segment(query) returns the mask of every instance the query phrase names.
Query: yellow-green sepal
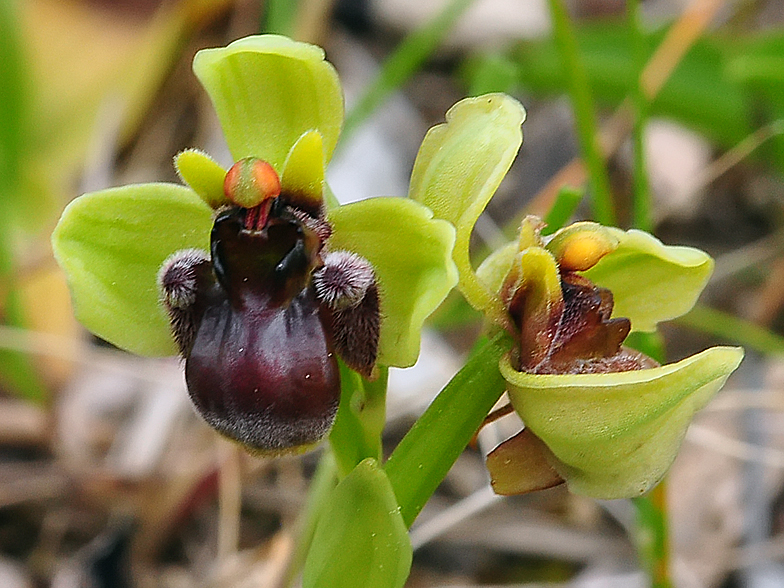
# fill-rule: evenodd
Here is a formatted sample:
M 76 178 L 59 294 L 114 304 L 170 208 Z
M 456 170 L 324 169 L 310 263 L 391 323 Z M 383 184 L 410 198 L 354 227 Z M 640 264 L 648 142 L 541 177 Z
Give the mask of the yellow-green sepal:
M 511 315 L 522 317 L 520 339 L 520 358 L 523 365 L 532 369 L 547 357 L 561 322 L 564 308 L 564 303 L 558 266 L 552 254 L 542 247 L 527 247 L 517 255 L 510 277 L 514 283 L 509 283 L 505 288 L 513 293 L 509 302 Z
M 382 318 L 378 357 L 378 364 L 407 368 L 415 363 L 419 354 L 421 331 L 424 321 L 441 303 L 458 281 L 457 270 L 451 256 L 456 232 L 450 223 L 436 219 L 428 208 L 414 201 L 400 198 L 374 198 L 338 207 L 329 211 L 328 218 L 334 229 L 329 242 L 330 249 L 352 251 L 367 259 L 374 267 L 379 285 Z
M 503 309 L 498 299 L 477 280 L 470 262 L 469 243 L 474 225 L 511 165 L 522 142 L 521 126 L 525 118 L 525 110 L 516 100 L 503 94 L 490 94 L 479 97 L 464 99 L 453 106 L 446 114 L 446 123 L 433 127 L 424 138 L 415 162 L 411 179 L 409 196 L 429 207 L 436 217 L 450 222 L 458 229 L 453 257 L 460 273 L 460 288 L 466 299 L 477 309 L 503 316 Z
M 268 162 L 279 172 L 291 148 L 306 131 L 317 130 L 322 137 L 325 157 L 328 161 L 336 145 L 343 119 L 343 96 L 337 75 L 331 64 L 325 61 L 323 49 L 276 35 L 256 35 L 240 39 L 224 47 L 199 51 L 194 58 L 193 70 L 209 94 L 217 113 L 234 161 L 247 157 L 255 157 Z
M 547 249 L 553 251 L 556 257 L 563 255 L 570 238 L 579 237 L 597 227 L 601 230 L 594 235 L 600 242 L 599 249 L 607 249 L 593 267 L 582 273 L 597 285 L 610 290 L 614 298 L 614 317 L 624 317 L 630 319 L 633 331 L 653 331 L 658 323 L 683 315 L 692 308 L 706 284 L 713 270 L 713 260 L 709 255 L 697 249 L 680 246 L 666 246 L 650 234 L 636 230 L 624 231 L 615 228 L 601 227 L 592 223 L 577 223 L 560 230 L 547 245 Z M 484 260 L 477 270 L 478 279 L 490 292 L 498 292 L 504 282 L 505 277 L 512 268 L 518 251 L 518 243 L 512 242 L 498 249 Z
M 166 314 L 160 303 L 157 276 L 162 263 L 172 252 L 187 248 L 209 249 L 209 238 L 213 211 L 190 189 L 174 184 L 154 183 L 113 188 L 80 196 L 67 206 L 52 236 L 52 242 L 55 258 L 66 274 L 71 291 L 77 319 L 93 333 L 119 347 L 141 355 L 174 355 L 176 351 Z
M 693 307 L 712 273 L 714 262 L 708 254 L 690 247 L 664 245 L 650 234 L 637 230 L 623 231 L 619 229 L 607 228 L 619 241 L 618 247 L 583 274 L 598 285 L 608 289 L 613 293 L 615 305 L 613 316 L 630 318 L 633 331 L 654 331 L 658 322 L 672 319 L 683 315 Z
M 508 385 L 509 396 L 515 409 L 526 425 L 547 447 L 551 454 L 551 464 L 574 492 L 605 499 L 638 496 L 653 487 L 667 471 L 675 457 L 693 415 L 719 390 L 741 361 L 744 352 L 739 348 L 716 347 L 676 363 L 658 368 L 617 373 L 572 375 L 537 375 L 516 371 L 507 355 L 500 361 L 500 370 Z

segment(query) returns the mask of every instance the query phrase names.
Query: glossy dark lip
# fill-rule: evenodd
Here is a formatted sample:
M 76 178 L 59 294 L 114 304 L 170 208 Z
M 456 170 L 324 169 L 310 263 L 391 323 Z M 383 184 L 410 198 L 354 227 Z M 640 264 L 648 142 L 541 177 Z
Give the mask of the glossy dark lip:
M 248 209 L 232 204 L 217 209 L 210 235 L 210 253 L 175 255 L 161 271 L 161 283 L 175 338 L 185 359 L 186 382 L 195 409 L 214 429 L 256 453 L 279 454 L 313 445 L 328 433 L 335 418 L 340 398 L 340 371 L 337 358 L 366 377 L 374 377 L 381 315 L 375 271 L 367 260 L 350 252 L 324 249 L 332 230 L 321 206 L 313 213 L 283 193 L 264 200 L 256 207 Z M 179 278 L 188 279 L 194 301 L 179 305 L 177 295 Z M 348 293 L 355 286 L 355 292 L 347 305 Z M 321 269 L 332 268 L 329 279 Z

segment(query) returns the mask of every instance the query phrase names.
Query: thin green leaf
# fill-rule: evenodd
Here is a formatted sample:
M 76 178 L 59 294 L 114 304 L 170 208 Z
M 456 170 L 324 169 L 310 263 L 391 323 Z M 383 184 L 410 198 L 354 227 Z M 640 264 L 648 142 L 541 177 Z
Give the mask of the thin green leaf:
M 575 117 L 580 148 L 589 173 L 593 216 L 595 220 L 606 225 L 615 225 L 615 213 L 606 165 L 599 141 L 594 104 L 588 79 L 583 65 L 572 25 L 562 0 L 549 0 L 550 11 L 553 23 L 555 42 L 567 73 L 568 88 Z
M 686 54 L 650 106 L 650 115 L 673 118 L 726 146 L 733 146 L 751 132 L 752 114 L 757 107 L 746 90 L 727 70 L 729 45 L 724 38 L 702 37 Z M 605 105 L 616 106 L 631 94 L 637 70 L 628 27 L 625 22 L 603 23 L 584 24 L 576 29 L 575 34 L 588 82 L 596 99 Z M 566 91 L 570 82 L 566 68 L 552 38 L 520 44 L 512 55 L 517 64 L 520 83 L 528 90 L 540 94 Z M 666 33 L 665 28 L 645 35 L 645 60 L 649 58 Z M 743 53 L 742 45 L 736 51 Z
M 431 21 L 423 27 L 412 32 L 385 61 L 377 77 L 368 87 L 347 116 L 344 127 L 342 139 L 345 143 L 356 130 L 379 106 L 383 104 L 389 95 L 406 83 L 436 49 L 473 0 L 449 0 L 441 12 Z
M 299 0 L 268 0 L 264 5 L 266 9 L 263 16 L 263 32 L 273 34 L 293 36 L 295 30 L 296 20 L 299 8 Z
M 465 67 L 466 71 L 464 75 L 468 78 L 469 87 L 468 96 L 479 96 L 484 94 L 501 92 L 506 93 L 511 93 L 516 83 L 517 75 L 517 67 L 508 56 L 496 52 L 469 60 Z
M 18 192 L 22 160 L 27 145 L 29 129 L 28 124 L 29 80 L 23 53 L 22 40 L 16 2 L 5 1 L 0 3 L 0 81 L 0 158 L 0 188 L 3 205 L 12 202 L 16 206 L 30 199 L 30 195 L 23 195 Z
M 568 186 L 564 186 L 558 192 L 555 202 L 543 220 L 546 225 L 542 231 L 542 235 L 548 235 L 555 232 L 564 226 L 576 211 L 577 207 L 584 197 L 584 190 Z
M 42 204 L 47 190 L 25 190 L 35 185 L 25 167 L 30 142 L 30 121 L 29 116 L 30 86 L 29 71 L 25 59 L 17 2 L 0 2 L 0 280 L 6 293 L 2 303 L 5 323 L 24 328 L 26 320 L 23 315 L 19 293 L 15 286 L 14 231 L 19 227 L 35 227 L 47 217 L 42 212 Z M 0 379 L 6 389 L 32 401 L 42 401 L 46 396 L 46 391 L 29 357 L 16 351 L 0 350 Z
M 704 305 L 698 304 L 687 313 L 676 320 L 677 324 L 719 337 L 755 350 L 761 353 L 773 355 L 784 355 L 784 338 L 763 327 L 728 313 L 717 310 Z
M 643 29 L 641 8 L 638 0 L 630 0 L 627 9 L 631 43 L 634 60 L 635 79 L 632 89 L 632 100 L 634 112 L 634 120 L 632 132 L 632 138 L 634 154 L 633 167 L 634 188 L 633 193 L 633 208 L 634 228 L 650 232 L 654 229 L 651 211 L 652 204 L 646 164 L 644 135 L 647 122 L 649 106 L 642 87 L 642 73 L 646 63 L 647 53 Z
M 48 392 L 36 370 L 30 357 L 22 353 L 10 350 L 0 350 L 0 378 L 6 390 L 10 391 L 27 400 L 34 402 L 44 402 L 48 397 Z M 26 320 L 22 313 L 21 302 L 18 290 L 9 291 L 4 301 L 5 305 L 5 320 L 8 325 L 19 327 L 24 327 Z

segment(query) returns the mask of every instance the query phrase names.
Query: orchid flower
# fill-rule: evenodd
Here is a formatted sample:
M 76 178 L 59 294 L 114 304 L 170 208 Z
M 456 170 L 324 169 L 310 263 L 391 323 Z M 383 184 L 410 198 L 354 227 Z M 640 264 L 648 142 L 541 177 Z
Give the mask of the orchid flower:
M 340 394 L 336 355 L 365 376 L 373 376 L 375 365 L 408 367 L 417 360 L 422 323 L 456 283 L 457 274 L 450 256 L 454 240 L 453 227 L 410 198 L 377 198 L 337 207 L 324 180 L 324 170 L 337 143 L 343 117 L 343 99 L 337 75 L 320 48 L 278 36 L 266 35 L 243 38 L 224 48 L 202 50 L 194 57 L 194 71 L 212 99 L 235 164 L 227 171 L 202 151 L 188 149 L 175 157 L 176 168 L 186 185 L 159 183 L 129 185 L 81 195 L 67 207 L 53 235 L 54 255 L 67 274 L 78 319 L 92 332 L 119 347 L 143 355 L 169 355 L 179 351 L 186 359 L 186 378 L 192 399 L 201 415 L 220 432 L 256 452 L 275 453 L 311 445 L 325 435 L 334 420 Z

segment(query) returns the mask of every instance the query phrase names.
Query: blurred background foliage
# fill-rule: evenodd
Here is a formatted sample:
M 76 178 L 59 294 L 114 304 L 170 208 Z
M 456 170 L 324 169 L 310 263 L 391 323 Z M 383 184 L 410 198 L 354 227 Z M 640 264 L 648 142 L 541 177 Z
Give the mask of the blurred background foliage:
M 189 69 L 195 50 L 264 30 L 322 44 L 343 78 L 349 116 L 328 180 L 342 201 L 378 195 L 402 195 L 423 133 L 461 97 L 495 91 L 510 92 L 529 109 L 522 152 L 475 231 L 476 261 L 512 237 L 524 213 L 538 213 L 556 227 L 570 219 L 613 218 L 622 227 L 643 226 L 668 243 L 700 246 L 717 258 L 716 273 L 698 308 L 661 332 L 661 339 L 635 342 L 675 360 L 715 342 L 744 344 L 752 352 L 740 374 L 691 431 L 668 487 L 638 509 L 649 522 L 637 527 L 626 503 L 598 505 L 555 490 L 501 502 L 487 495 L 481 453 L 494 444 L 491 429 L 458 464 L 413 535 L 417 550 L 410 586 L 505 585 L 644 586 L 640 568 L 665 561 L 679 586 L 762 586 L 766 579 L 781 583 L 784 443 L 781 355 L 784 349 L 784 6 L 779 0 L 599 0 L 563 2 L 534 0 L 0 0 L 0 552 L 0 586 L 84 586 L 84 576 L 102 586 L 285 586 L 296 557 L 290 539 L 314 465 L 313 456 L 269 462 L 241 458 L 217 442 L 190 412 L 176 360 L 141 361 L 90 339 L 72 319 L 67 287 L 51 256 L 49 236 L 65 204 L 82 192 L 135 181 L 177 181 L 170 160 L 182 148 L 199 146 L 228 164 L 214 114 Z M 432 319 L 422 361 L 410 374 L 393 374 L 387 442 L 394 443 L 455 369 L 479 330 L 478 317 L 455 294 Z M 654 534 L 642 563 L 634 557 L 635 528 Z M 666 543 L 664 513 L 669 511 L 672 545 Z M 551 26 L 557 7 L 569 9 Z

